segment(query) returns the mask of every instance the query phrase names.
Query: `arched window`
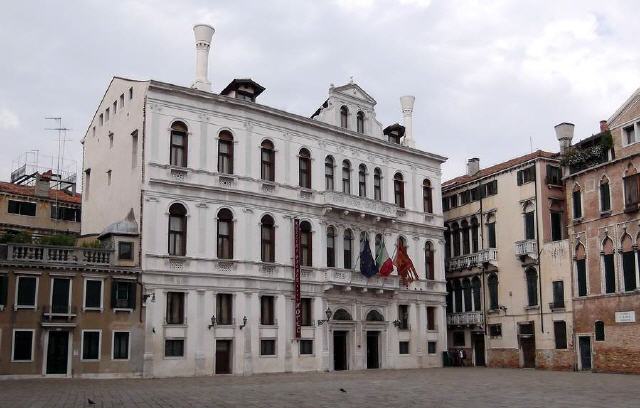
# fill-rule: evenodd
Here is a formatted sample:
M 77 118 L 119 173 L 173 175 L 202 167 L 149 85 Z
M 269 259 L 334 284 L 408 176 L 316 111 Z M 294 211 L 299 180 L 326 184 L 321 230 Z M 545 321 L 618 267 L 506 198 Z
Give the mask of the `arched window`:
M 343 128 L 347 129 L 348 127 L 348 109 L 347 107 L 343 105 L 340 109 L 340 126 Z
M 261 179 L 268 181 L 274 181 L 275 177 L 275 152 L 273 143 L 268 140 L 264 140 L 261 145 Z
M 327 228 L 327 267 L 335 267 L 335 235 L 336 237 L 335 229 L 332 225 Z
M 584 246 L 580 243 L 577 243 L 575 250 L 576 279 L 576 281 L 578 292 L 578 296 L 586 296 L 588 292 L 587 278 L 586 263 L 586 254 Z
M 352 320 L 351 314 L 347 311 L 343 309 L 338 309 L 333 315 L 333 320 L 348 320 L 348 321 Z
M 604 269 L 605 293 L 616 293 L 616 277 L 614 255 L 614 245 L 612 240 L 607 237 L 603 242 L 603 260 L 602 264 Z
M 447 295 L 446 296 L 446 305 L 447 313 L 453 313 L 453 293 L 452 286 L 450 281 L 447 281 L 446 286 Z
M 353 252 L 352 248 L 353 242 L 353 235 L 351 229 L 345 229 L 343 237 L 343 267 L 346 269 L 352 269 L 352 258 Z
M 233 213 L 228 209 L 224 208 L 219 211 L 217 217 L 217 257 L 220 259 L 233 259 Z
M 264 262 L 275 262 L 275 230 L 274 219 L 269 215 L 264 215 L 261 220 L 261 260 Z
M 233 142 L 233 135 L 228 131 L 223 131 L 219 133 L 218 148 L 218 172 L 225 174 L 233 174 L 234 147 Z
M 404 195 L 404 183 L 402 174 L 398 172 L 394 176 L 394 201 L 397 206 L 401 208 L 405 208 Z
M 610 193 L 609 180 L 604 175 L 600 182 L 600 212 L 607 212 L 611 211 L 611 204 Z
M 384 318 L 382 314 L 376 310 L 375 309 L 370 311 L 369 311 L 366 316 L 366 321 L 384 321 Z
M 453 244 L 453 256 L 455 257 L 460 256 L 460 232 L 458 224 L 454 222 L 451 227 L 451 232 Z
M 464 278 L 462 282 L 463 293 L 464 301 L 464 311 L 467 312 L 472 311 L 472 297 L 471 286 L 470 282 L 468 278 Z
M 486 226 L 487 230 L 488 244 L 489 248 L 495 248 L 497 247 L 496 224 L 496 218 L 494 214 L 489 214 L 487 217 L 487 221 Z
M 476 311 L 480 311 L 481 309 L 481 284 L 480 280 L 478 276 L 474 276 L 471 282 L 472 291 L 473 295 L 473 310 Z
M 478 221 L 476 217 L 471 218 L 471 234 L 472 252 L 476 254 L 479 250 L 479 226 Z
M 305 266 L 312 267 L 312 235 L 311 224 L 305 220 L 300 223 L 300 244 L 301 266 Z
M 626 233 L 621 241 L 622 251 L 623 279 L 624 287 L 624 291 L 628 292 L 635 290 L 637 286 L 636 281 L 636 269 L 632 238 Z
M 170 206 L 169 211 L 168 242 L 168 249 L 169 255 L 180 256 L 184 256 L 186 253 L 186 241 L 187 219 L 187 213 L 186 208 L 181 204 L 175 203 Z
M 375 167 L 374 172 L 374 199 L 379 201 L 382 199 L 381 194 L 382 173 L 380 169 Z
M 186 167 L 187 165 L 188 139 L 187 135 L 188 131 L 186 125 L 181 122 L 174 122 L 171 127 L 170 144 L 170 165 L 178 167 Z
M 625 209 L 630 211 L 637 210 L 640 199 L 640 186 L 638 182 L 640 179 L 634 166 L 630 163 L 625 171 L 623 179 L 625 205 Z
M 334 158 L 330 155 L 325 158 L 325 189 L 328 191 L 334 191 Z
M 534 205 L 530 202 L 525 204 L 523 211 L 524 223 L 524 230 L 525 234 L 524 239 L 529 240 L 534 240 L 536 235 L 535 226 L 535 210 Z
M 576 219 L 582 218 L 582 210 L 581 195 L 581 191 L 580 186 L 576 184 L 574 187 L 572 195 L 573 205 L 573 218 Z
M 359 185 L 358 192 L 360 197 L 366 197 L 367 194 L 366 189 L 366 183 L 367 169 L 366 165 L 362 164 L 359 165 L 358 182 L 358 187 Z
M 496 310 L 499 308 L 498 287 L 498 283 L 499 285 L 497 274 L 493 273 L 489 275 L 488 280 L 489 297 L 490 303 L 490 310 Z
M 427 213 L 433 213 L 432 194 L 432 190 L 431 183 L 429 179 L 424 179 L 423 184 L 423 204 L 424 212 Z
M 594 325 L 595 339 L 595 341 L 605 341 L 605 326 L 603 321 L 596 321 Z
M 528 302 L 528 306 L 538 306 L 538 276 L 537 271 L 533 268 L 528 268 L 525 272 L 526 278 L 527 290 Z
M 299 153 L 299 187 L 311 189 L 311 157 L 310 153 L 306 148 L 302 148 Z
M 463 220 L 461 224 L 462 246 L 463 244 L 463 254 L 469 254 L 470 252 L 470 246 L 469 225 L 467 221 L 468 220 Z
M 346 194 L 350 194 L 350 185 L 351 165 L 349 161 L 348 160 L 344 160 L 342 164 L 342 192 Z
M 363 112 L 361 111 L 360 110 L 357 114 L 357 132 L 360 133 L 364 133 L 364 124 L 365 116 Z
M 426 273 L 425 275 L 427 280 L 434 280 L 434 254 L 432 242 L 428 241 L 425 245 L 425 263 Z
M 454 280 L 454 284 L 453 289 L 454 287 L 455 308 L 454 313 L 459 313 L 463 312 L 463 295 L 462 286 L 460 280 Z

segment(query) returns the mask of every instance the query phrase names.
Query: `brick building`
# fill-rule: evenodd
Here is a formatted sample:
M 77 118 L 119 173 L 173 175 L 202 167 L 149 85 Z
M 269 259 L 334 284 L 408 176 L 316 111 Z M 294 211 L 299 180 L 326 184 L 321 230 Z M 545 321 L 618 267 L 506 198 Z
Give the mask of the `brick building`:
M 640 373 L 640 325 L 637 320 L 640 310 L 640 289 L 638 241 L 640 237 L 640 196 L 639 191 L 640 145 L 640 88 L 606 121 L 601 122 L 599 133 L 572 145 L 573 124 L 559 124 L 556 129 L 563 154 L 567 202 L 571 203 L 571 219 L 569 229 L 573 259 L 573 301 L 575 316 L 575 336 L 578 369 L 608 372 Z

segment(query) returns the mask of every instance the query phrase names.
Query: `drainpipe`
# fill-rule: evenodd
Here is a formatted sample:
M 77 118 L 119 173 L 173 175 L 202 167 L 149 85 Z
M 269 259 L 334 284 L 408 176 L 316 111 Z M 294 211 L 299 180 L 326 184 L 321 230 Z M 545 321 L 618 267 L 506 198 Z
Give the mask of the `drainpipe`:
M 542 277 L 541 258 L 542 248 L 540 244 L 539 221 L 539 211 L 542 207 L 539 202 L 538 191 L 538 166 L 539 162 L 537 160 L 535 163 L 536 177 L 534 178 L 535 204 L 536 207 L 535 212 L 535 220 L 536 236 L 537 252 L 538 278 L 539 300 L 539 307 L 540 321 L 541 333 L 544 334 L 544 324 L 542 292 Z
M 486 366 L 487 356 L 486 350 L 488 346 L 486 339 L 487 337 L 487 333 L 486 292 L 486 267 L 484 261 L 482 264 L 482 294 L 483 300 L 482 305 L 483 319 L 484 325 L 485 349 L 485 364 Z M 484 194 L 481 187 L 480 189 L 480 218 L 479 222 L 480 240 L 480 247 L 482 251 L 484 248 L 484 230 L 483 207 L 483 198 Z M 480 182 L 480 187 L 482 184 Z

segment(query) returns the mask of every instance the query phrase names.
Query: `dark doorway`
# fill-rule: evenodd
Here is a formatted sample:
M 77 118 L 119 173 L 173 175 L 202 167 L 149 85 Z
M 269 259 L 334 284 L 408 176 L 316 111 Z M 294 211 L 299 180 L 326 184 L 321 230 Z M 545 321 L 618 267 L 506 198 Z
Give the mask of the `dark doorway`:
M 367 331 L 367 369 L 375 369 L 380 368 L 379 359 L 379 331 Z
M 347 331 L 334 331 L 333 339 L 334 351 L 334 371 L 346 370 L 348 369 L 347 358 Z
M 580 359 L 581 363 L 581 370 L 592 370 L 591 351 L 591 340 L 590 336 L 579 336 Z
M 48 337 L 46 373 L 49 374 L 67 374 L 69 331 L 50 331 Z
M 535 339 L 533 335 L 526 335 L 521 337 L 520 341 L 521 343 L 522 354 L 523 360 L 523 368 L 535 368 Z
M 53 283 L 52 296 L 51 313 L 60 313 L 64 314 L 69 313 L 69 301 L 70 279 L 53 278 Z
M 231 374 L 231 362 L 232 340 L 216 340 L 216 353 L 215 374 Z
M 474 360 L 475 366 L 486 366 L 485 357 L 485 348 L 484 335 L 477 333 L 472 334 L 472 339 L 474 350 Z

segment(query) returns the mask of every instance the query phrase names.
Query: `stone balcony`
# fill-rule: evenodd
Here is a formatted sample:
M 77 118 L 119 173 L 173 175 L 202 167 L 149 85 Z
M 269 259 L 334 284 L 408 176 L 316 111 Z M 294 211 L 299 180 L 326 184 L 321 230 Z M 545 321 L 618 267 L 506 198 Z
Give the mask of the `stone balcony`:
M 452 271 L 466 269 L 471 269 L 475 267 L 480 268 L 486 263 L 497 266 L 498 252 L 496 248 L 488 248 L 475 253 L 465 255 L 452 258 L 448 261 L 447 269 Z
M 538 249 L 536 240 L 531 239 L 525 240 L 515 242 L 515 255 L 524 263 L 527 259 L 534 260 L 538 258 Z
M 346 216 L 350 212 L 356 213 L 362 216 L 368 215 L 383 218 L 396 218 L 398 215 L 398 208 L 396 205 L 381 201 L 373 200 L 368 198 L 331 191 L 326 191 L 321 194 L 322 204 L 328 209 L 342 211 Z
M 376 290 L 395 290 L 399 289 L 399 276 L 391 276 L 385 277 L 375 276 L 371 278 L 367 278 L 358 271 L 334 269 L 330 269 L 325 272 L 327 284 L 335 286 L 343 286 L 346 290 L 350 290 L 352 288 L 359 288 L 364 291 L 369 289 Z
M 472 312 L 455 313 L 451 314 L 447 314 L 447 325 L 462 326 L 482 325 L 484 322 L 484 317 L 482 311 L 470 311 Z
M 0 245 L 0 260 L 53 264 L 82 265 L 111 265 L 113 249 L 91 248 L 51 246 L 28 244 L 7 244 L 5 245 Z

